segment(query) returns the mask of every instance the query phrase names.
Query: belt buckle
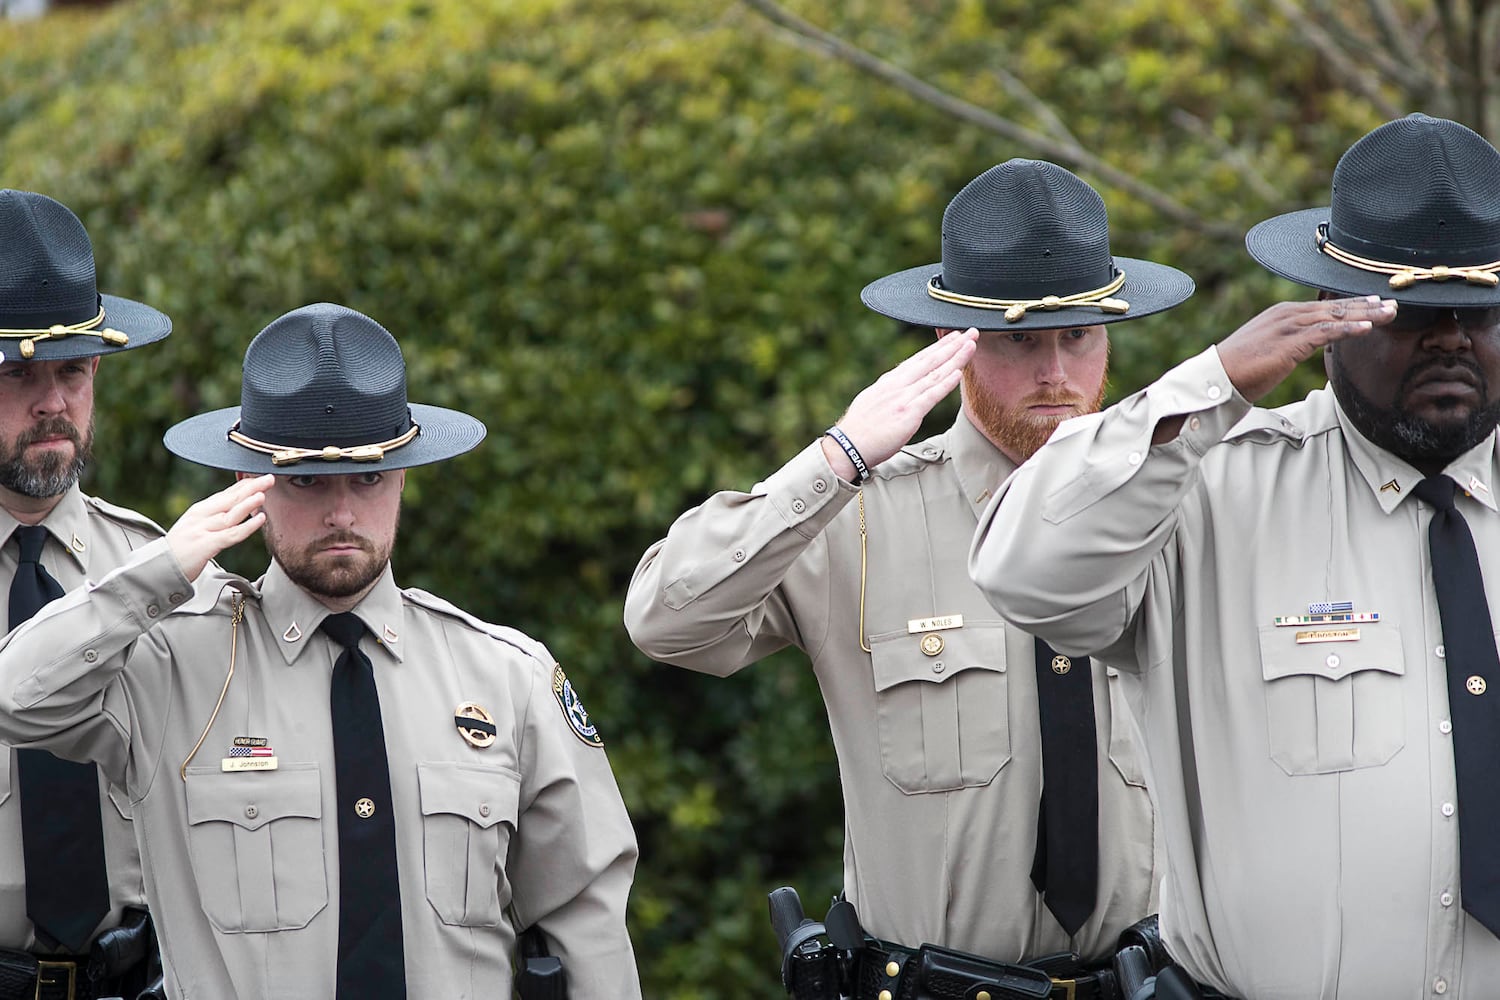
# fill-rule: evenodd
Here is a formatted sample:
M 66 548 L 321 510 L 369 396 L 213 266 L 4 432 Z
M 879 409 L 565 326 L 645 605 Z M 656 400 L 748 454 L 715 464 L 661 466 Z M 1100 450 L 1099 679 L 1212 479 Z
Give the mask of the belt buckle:
M 44 994 L 44 987 L 61 987 L 65 981 L 65 991 L 60 995 L 67 1000 L 74 1000 L 76 995 L 77 963 L 73 961 L 50 961 L 38 959 L 37 985 L 34 997 L 38 1000 L 52 1000 L 59 995 L 55 989 L 48 989 Z M 48 978 L 52 974 L 61 974 L 64 978 Z
M 1052 978 L 1052 986 L 1051 1000 L 1076 1000 L 1077 979 L 1064 979 Z

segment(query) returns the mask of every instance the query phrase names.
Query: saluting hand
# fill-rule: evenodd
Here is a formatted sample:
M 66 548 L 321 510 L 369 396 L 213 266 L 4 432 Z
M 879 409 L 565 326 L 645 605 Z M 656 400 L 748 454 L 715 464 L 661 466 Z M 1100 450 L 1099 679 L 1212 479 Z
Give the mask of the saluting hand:
M 886 373 L 857 395 L 838 423 L 871 470 L 892 456 L 912 438 L 931 409 L 958 385 L 962 371 L 974 354 L 978 333 L 975 328 L 964 331 L 952 331 L 916 353 Z M 835 442 L 825 437 L 822 442 L 822 448 L 835 472 L 848 482 L 858 478 L 854 465 Z
M 1388 323 L 1396 314 L 1396 302 L 1377 296 L 1342 298 L 1297 302 L 1282 302 L 1268 308 L 1242 326 L 1217 346 L 1220 360 L 1234 386 L 1246 400 L 1253 403 L 1267 395 L 1300 364 L 1331 342 L 1367 334 L 1374 326 Z
M 167 533 L 166 538 L 171 551 L 189 580 L 196 580 L 210 560 L 224 550 L 249 537 L 263 525 L 265 517 L 262 507 L 266 491 L 273 487 L 275 476 L 269 475 L 237 480 L 233 485 L 190 506 Z

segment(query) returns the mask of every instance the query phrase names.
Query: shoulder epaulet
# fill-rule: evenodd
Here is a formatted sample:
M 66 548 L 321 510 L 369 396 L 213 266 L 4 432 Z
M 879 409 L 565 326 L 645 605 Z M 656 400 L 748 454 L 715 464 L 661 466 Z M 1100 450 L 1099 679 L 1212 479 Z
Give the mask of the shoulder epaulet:
M 929 465 L 943 461 L 948 455 L 945 435 L 939 435 L 920 441 L 910 443 L 904 446 L 892 457 L 879 465 L 874 471 L 877 478 L 888 478 L 909 475 Z
M 219 610 L 229 613 L 233 606 L 233 597 L 238 595 L 257 603 L 260 598 L 259 591 L 254 584 L 242 577 L 225 572 L 214 564 L 209 565 L 194 584 L 194 592 L 184 603 L 173 609 L 173 614 L 203 615 Z
M 134 510 L 110 503 L 100 498 L 84 494 L 83 498 L 86 505 L 110 520 L 122 525 L 136 528 L 153 537 L 164 535 L 165 531 L 151 519 Z
M 1314 426 L 1317 422 L 1314 412 L 1303 400 L 1274 409 L 1253 408 L 1236 423 L 1225 436 L 1225 442 L 1244 441 L 1248 443 L 1282 441 L 1300 442 L 1327 429 L 1322 426 Z
M 487 635 L 511 646 L 549 668 L 555 666 L 555 661 L 542 643 L 513 628 L 487 622 L 467 612 L 439 596 L 417 588 L 404 588 L 401 592 L 405 600 L 421 608 L 457 621 L 473 630 Z

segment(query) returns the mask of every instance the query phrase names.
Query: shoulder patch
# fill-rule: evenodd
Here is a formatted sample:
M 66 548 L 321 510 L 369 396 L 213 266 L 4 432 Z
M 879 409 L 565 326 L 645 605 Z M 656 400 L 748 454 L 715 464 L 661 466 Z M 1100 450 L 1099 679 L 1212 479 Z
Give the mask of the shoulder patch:
M 164 536 L 165 531 L 151 519 L 131 509 L 120 506 L 84 493 L 83 498 L 86 505 L 111 520 L 122 525 L 139 529 L 152 537 Z
M 576 736 L 587 745 L 598 748 L 603 748 L 603 740 L 560 665 L 554 665 L 551 684 L 554 695 L 570 727 Z
M 543 644 L 516 629 L 487 622 L 467 612 L 448 601 L 429 592 L 416 588 L 406 588 L 401 591 L 403 598 L 416 606 L 454 620 L 474 630 L 490 636 L 511 646 L 526 655 L 549 666 L 555 662 Z

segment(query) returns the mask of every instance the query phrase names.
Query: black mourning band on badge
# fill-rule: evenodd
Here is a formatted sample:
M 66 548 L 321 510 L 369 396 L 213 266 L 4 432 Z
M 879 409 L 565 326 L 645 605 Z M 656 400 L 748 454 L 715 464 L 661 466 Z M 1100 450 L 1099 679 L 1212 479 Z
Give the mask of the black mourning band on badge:
M 463 716 L 455 716 L 455 723 L 460 730 L 466 729 L 478 731 L 494 737 L 498 731 L 495 724 L 480 719 Z

